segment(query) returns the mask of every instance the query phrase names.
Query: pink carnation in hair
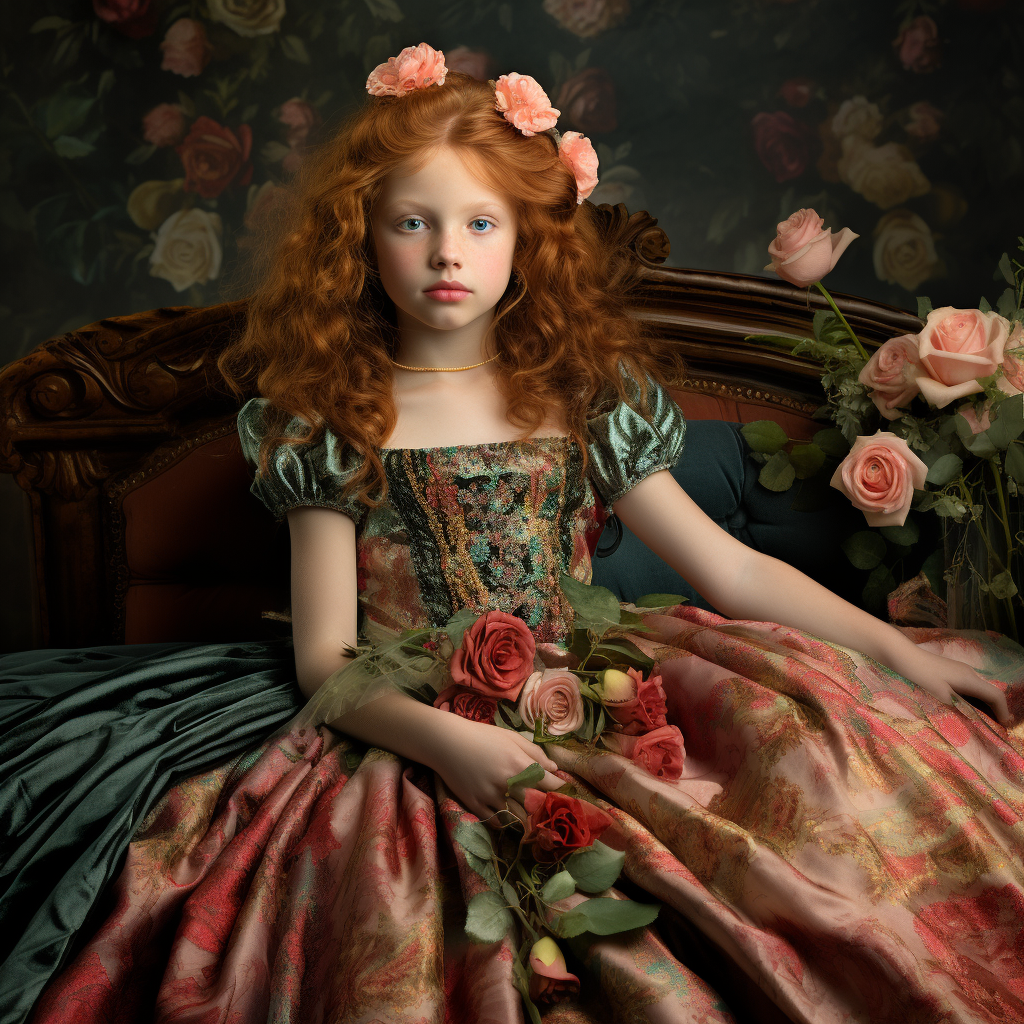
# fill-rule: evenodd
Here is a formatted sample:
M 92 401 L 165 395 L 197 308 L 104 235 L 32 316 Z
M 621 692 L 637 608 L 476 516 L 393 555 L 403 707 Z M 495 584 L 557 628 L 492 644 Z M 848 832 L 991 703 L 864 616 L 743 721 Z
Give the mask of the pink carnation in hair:
M 417 46 L 405 48 L 396 56 L 389 59 L 387 63 L 378 65 L 369 75 L 366 85 L 367 91 L 374 96 L 390 95 L 400 97 L 415 89 L 422 89 L 432 84 L 443 85 L 447 72 L 443 52 L 434 49 L 424 42 Z
M 558 149 L 559 157 L 574 175 L 577 185 L 577 205 L 581 204 L 593 191 L 598 182 L 597 170 L 598 166 L 598 157 L 590 140 L 578 132 L 571 131 L 564 133 L 561 137 Z
M 549 97 L 537 81 L 530 76 L 513 72 L 498 78 L 495 87 L 495 107 L 509 121 L 527 137 L 554 127 L 561 111 L 551 108 Z

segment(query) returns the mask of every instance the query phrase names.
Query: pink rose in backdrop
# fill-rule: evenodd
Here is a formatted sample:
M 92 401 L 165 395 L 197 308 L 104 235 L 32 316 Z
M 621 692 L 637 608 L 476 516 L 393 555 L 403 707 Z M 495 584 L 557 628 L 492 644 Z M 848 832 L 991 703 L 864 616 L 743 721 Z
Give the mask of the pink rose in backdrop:
M 589 139 L 577 132 L 570 131 L 561 135 L 558 151 L 559 158 L 575 176 L 577 187 L 577 204 L 581 204 L 593 191 L 598 182 L 597 170 L 598 166 L 598 158 L 593 146 Z
M 660 675 L 652 675 L 645 681 L 641 672 L 629 667 L 624 674 L 628 680 L 614 690 L 608 685 L 604 684 L 605 701 L 604 705 L 609 715 L 621 728 L 621 733 L 633 735 L 654 730 L 666 725 L 666 698 Z
M 993 374 L 1002 361 L 1009 332 L 1009 322 L 996 313 L 947 307 L 932 310 L 918 337 L 921 374 L 917 379 L 921 392 L 929 403 L 941 409 L 951 401 L 984 390 L 976 379 Z
M 918 73 L 925 73 L 937 69 L 941 64 L 941 48 L 937 23 L 930 17 L 923 15 L 914 18 L 900 33 L 893 43 L 904 69 Z
M 93 0 L 93 9 L 97 17 L 110 25 L 129 38 L 136 39 L 151 35 L 155 30 L 158 22 L 159 12 L 151 5 L 150 0 Z
M 180 105 L 164 103 L 155 107 L 144 116 L 142 124 L 144 140 L 154 146 L 161 147 L 177 145 L 184 138 L 186 127 L 185 119 Z
M 525 725 L 532 729 L 538 719 L 543 719 L 545 729 L 549 735 L 566 735 L 581 727 L 584 720 L 584 712 L 578 677 L 564 669 L 549 669 L 532 673 L 522 688 L 518 709 Z
M 440 692 L 433 702 L 433 706 L 470 720 L 493 724 L 497 708 L 497 699 L 470 689 L 452 684 Z
M 562 112 L 570 123 L 584 132 L 598 133 L 612 131 L 617 127 L 616 103 L 614 83 L 606 68 L 590 67 L 566 81 L 562 86 L 556 99 Z
M 604 732 L 601 737 L 614 751 L 629 759 L 655 777 L 673 780 L 680 778 L 685 758 L 685 749 L 682 734 L 676 726 L 666 725 L 636 736 L 613 732 Z
M 527 137 L 547 130 L 556 124 L 560 111 L 551 107 L 549 98 L 538 82 L 530 76 L 513 72 L 502 76 L 497 80 L 495 88 L 495 107 L 503 116 Z
M 908 109 L 910 120 L 905 126 L 906 133 L 921 142 L 933 141 L 939 135 L 944 114 L 940 109 L 925 101 L 913 103 Z
M 808 104 L 813 95 L 816 84 L 814 80 L 806 77 L 790 78 L 782 84 L 778 91 L 788 105 L 794 108 L 803 108 Z
M 481 81 L 487 81 L 492 74 L 493 61 L 489 54 L 482 50 L 472 50 L 465 46 L 459 46 L 446 54 L 445 61 L 448 70 L 466 74 Z
M 205 68 L 210 59 L 212 51 L 204 25 L 199 21 L 188 18 L 181 18 L 174 22 L 168 29 L 160 46 L 163 56 L 161 69 L 186 77 L 199 75 Z
M 812 141 L 815 135 L 814 129 L 802 122 L 798 122 L 788 113 L 782 111 L 773 113 L 762 112 L 754 116 L 751 122 L 755 149 L 761 162 L 779 183 L 799 177 L 804 171 L 810 159 Z
M 309 132 L 319 123 L 319 116 L 313 105 L 295 96 L 281 104 L 278 114 L 278 120 L 288 126 L 287 139 L 288 145 L 294 148 L 302 145 L 306 142 Z
M 461 646 L 454 652 L 450 664 L 450 671 L 453 682 L 492 697 L 516 700 L 532 670 L 536 648 L 534 638 L 525 622 L 518 617 L 499 611 L 487 611 L 464 634 Z
M 929 468 L 910 449 L 906 441 L 890 432 L 877 431 L 873 436 L 858 436 L 847 456 L 837 468 L 831 480 L 831 485 L 844 493 L 855 507 L 864 512 L 867 523 L 871 526 L 902 525 L 907 517 L 915 488 L 923 489 Z
M 412 90 L 426 87 L 433 84 L 442 85 L 447 72 L 442 51 L 437 51 L 424 42 L 418 45 L 404 48 L 398 55 L 379 65 L 368 76 L 366 87 L 372 96 L 391 96 L 402 97 Z
M 885 342 L 870 358 L 858 376 L 859 382 L 872 389 L 870 397 L 883 416 L 890 421 L 901 417 L 903 408 L 921 391 L 916 379 L 920 372 L 917 335 L 905 335 Z
M 823 219 L 812 209 L 801 209 L 777 225 L 777 237 L 768 249 L 772 262 L 763 269 L 773 271 L 784 280 L 798 287 L 805 287 L 822 279 L 834 266 L 851 241 L 860 236 L 845 227 L 834 237 L 829 229 L 823 229 Z

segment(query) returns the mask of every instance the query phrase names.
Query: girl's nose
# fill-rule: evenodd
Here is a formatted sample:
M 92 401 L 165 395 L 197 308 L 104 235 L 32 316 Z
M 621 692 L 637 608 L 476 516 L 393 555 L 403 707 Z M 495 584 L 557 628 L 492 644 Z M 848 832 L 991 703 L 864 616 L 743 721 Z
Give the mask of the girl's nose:
M 456 228 L 444 229 L 438 233 L 436 246 L 432 258 L 432 266 L 436 267 L 445 266 L 461 266 L 462 259 L 461 250 Z

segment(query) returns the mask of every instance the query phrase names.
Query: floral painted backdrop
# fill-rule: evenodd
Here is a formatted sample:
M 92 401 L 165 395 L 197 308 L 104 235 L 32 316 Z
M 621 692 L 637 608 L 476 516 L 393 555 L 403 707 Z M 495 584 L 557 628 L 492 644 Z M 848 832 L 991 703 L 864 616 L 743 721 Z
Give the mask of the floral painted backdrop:
M 3 8 L 0 204 L 5 272 L 0 280 L 0 363 L 15 358 L 49 336 L 96 319 L 162 305 L 216 303 L 254 213 L 298 167 L 309 145 L 364 97 L 367 72 L 404 46 L 424 40 L 445 51 L 449 66 L 486 78 L 514 69 L 538 77 L 563 115 L 558 126 L 583 130 L 599 146 L 601 183 L 591 200 L 648 209 L 662 221 L 673 243 L 671 265 L 761 273 L 776 221 L 801 206 L 813 206 L 834 230 L 847 225 L 861 236 L 830 280 L 831 286 L 916 310 L 916 294 L 932 294 L 944 304 L 975 306 L 983 293 L 999 300 L 992 268 L 1024 229 L 1024 5 L 1014 0 L 515 0 L 52 0 Z

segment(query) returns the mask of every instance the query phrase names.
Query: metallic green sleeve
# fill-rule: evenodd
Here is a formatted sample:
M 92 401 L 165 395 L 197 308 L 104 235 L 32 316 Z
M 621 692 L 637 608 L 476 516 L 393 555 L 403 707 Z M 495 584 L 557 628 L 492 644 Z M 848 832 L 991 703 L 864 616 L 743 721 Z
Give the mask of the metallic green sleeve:
M 336 509 L 351 517 L 358 527 L 368 508 L 352 496 L 343 496 L 344 485 L 358 466 L 358 456 L 349 448 L 343 456 L 342 446 L 337 437 L 328 428 L 318 442 L 294 446 L 282 444 L 270 452 L 267 473 L 261 476 L 258 471 L 259 446 L 266 430 L 263 414 L 269 400 L 253 397 L 238 412 L 237 424 L 243 455 L 256 474 L 250 489 L 267 507 L 277 521 L 282 521 L 289 509 L 300 506 L 312 506 Z M 294 416 L 285 429 L 287 436 L 301 436 L 305 422 Z
M 610 510 L 616 501 L 644 478 L 659 470 L 673 468 L 682 453 L 686 425 L 684 416 L 666 389 L 648 377 L 648 404 L 651 414 L 650 423 L 624 402 L 619 402 L 610 411 L 597 415 L 588 421 L 590 436 L 588 447 L 590 461 L 588 475 L 604 506 Z M 635 397 L 639 398 L 639 386 L 629 377 Z

